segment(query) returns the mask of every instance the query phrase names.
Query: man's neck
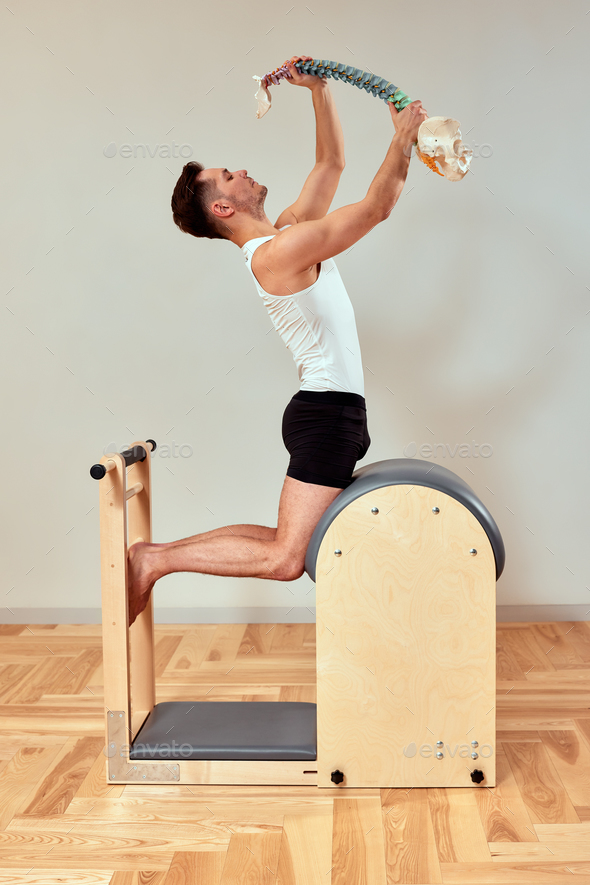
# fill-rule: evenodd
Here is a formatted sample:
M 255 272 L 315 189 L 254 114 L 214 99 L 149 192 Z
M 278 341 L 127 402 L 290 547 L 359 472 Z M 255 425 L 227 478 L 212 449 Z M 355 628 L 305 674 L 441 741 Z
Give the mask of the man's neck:
M 253 221 L 245 225 L 237 231 L 229 239 L 241 248 L 248 241 L 256 238 L 275 235 L 279 230 L 272 225 L 272 223 L 267 217 L 266 220 Z

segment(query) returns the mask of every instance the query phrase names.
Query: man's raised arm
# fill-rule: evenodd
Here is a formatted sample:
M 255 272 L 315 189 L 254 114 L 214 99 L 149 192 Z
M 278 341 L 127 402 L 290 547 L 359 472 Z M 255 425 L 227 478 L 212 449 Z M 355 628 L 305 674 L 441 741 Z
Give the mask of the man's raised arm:
M 344 139 L 334 100 L 329 87 L 328 80 L 315 75 L 301 74 L 295 66 L 295 60 L 311 60 L 310 57 L 294 56 L 289 63 L 291 78 L 287 82 L 309 88 L 312 94 L 316 125 L 316 160 L 315 165 L 305 182 L 297 200 L 280 214 L 275 226 L 280 227 L 287 224 L 323 218 L 328 211 L 338 186 L 345 163 L 344 152 Z
M 398 114 L 393 105 L 389 104 L 396 131 L 384 160 L 373 180 L 364 199 L 359 202 L 342 207 L 320 219 L 297 224 L 284 231 L 272 240 L 267 253 L 268 261 L 295 272 L 302 271 L 314 264 L 339 254 L 349 248 L 369 232 L 374 226 L 388 217 L 400 196 L 408 173 L 411 149 L 416 140 L 419 126 L 428 116 L 420 101 L 414 101 Z

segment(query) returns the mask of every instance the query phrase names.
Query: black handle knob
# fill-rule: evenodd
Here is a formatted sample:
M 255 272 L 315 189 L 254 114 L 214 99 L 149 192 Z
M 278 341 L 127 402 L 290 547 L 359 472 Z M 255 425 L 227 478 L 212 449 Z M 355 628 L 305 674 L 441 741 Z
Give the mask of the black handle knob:
M 479 784 L 484 780 L 484 773 L 478 769 L 474 769 L 471 773 L 471 778 L 473 782 Z
M 336 770 L 331 773 L 331 781 L 336 784 L 338 784 L 342 783 L 344 779 L 344 775 L 341 771 L 337 770 Z
M 127 467 L 139 461 L 144 461 L 146 457 L 146 453 L 144 447 L 137 446 L 132 449 L 126 450 L 120 453 L 124 459 Z M 93 479 L 100 480 L 105 476 L 107 472 L 103 464 L 95 464 L 90 469 L 90 474 Z M 157 446 L 156 442 L 152 439 L 147 439 L 146 443 L 150 444 L 152 453 L 156 450 Z

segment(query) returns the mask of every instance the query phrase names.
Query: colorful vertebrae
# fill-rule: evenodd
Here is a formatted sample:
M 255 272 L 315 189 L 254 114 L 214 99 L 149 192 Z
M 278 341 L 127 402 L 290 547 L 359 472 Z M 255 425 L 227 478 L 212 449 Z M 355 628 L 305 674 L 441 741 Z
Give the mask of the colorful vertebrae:
M 413 101 L 400 89 L 388 81 L 373 74 L 348 65 L 327 60 L 312 59 L 312 61 L 302 62 L 296 62 L 295 66 L 303 73 L 337 79 L 351 84 L 370 93 L 375 97 L 392 102 L 399 112 Z M 280 80 L 289 76 L 288 67 L 284 65 L 264 75 L 261 79 L 261 84 L 267 87 L 271 84 L 279 85 Z

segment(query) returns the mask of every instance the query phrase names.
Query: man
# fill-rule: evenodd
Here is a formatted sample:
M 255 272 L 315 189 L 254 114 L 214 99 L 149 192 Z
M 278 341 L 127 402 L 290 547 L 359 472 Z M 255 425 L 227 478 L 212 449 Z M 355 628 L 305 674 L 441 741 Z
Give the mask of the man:
M 177 184 L 172 199 L 173 219 L 180 229 L 195 236 L 226 239 L 241 248 L 253 280 L 278 332 L 294 354 L 301 386 L 284 411 L 282 431 L 291 458 L 280 496 L 277 526 L 231 525 L 166 544 L 135 543 L 129 550 L 129 607 L 131 624 L 146 605 L 154 583 L 163 575 L 183 571 L 230 576 L 245 576 L 290 581 L 302 576 L 307 545 L 321 515 L 349 482 L 357 460 L 364 457 L 369 446 L 362 365 L 353 309 L 332 257 L 350 248 L 390 214 L 402 191 L 419 125 L 428 117 L 418 100 L 399 113 L 388 103 L 396 131 L 384 161 L 361 202 L 350 204 L 327 214 L 344 168 L 343 135 L 327 79 L 299 73 L 294 62 L 310 58 L 296 55 L 289 60 L 290 84 L 310 88 L 316 119 L 316 163 L 296 201 L 281 213 L 274 226 L 263 210 L 268 188 L 248 176 L 245 169 L 233 171 L 187 163 Z

